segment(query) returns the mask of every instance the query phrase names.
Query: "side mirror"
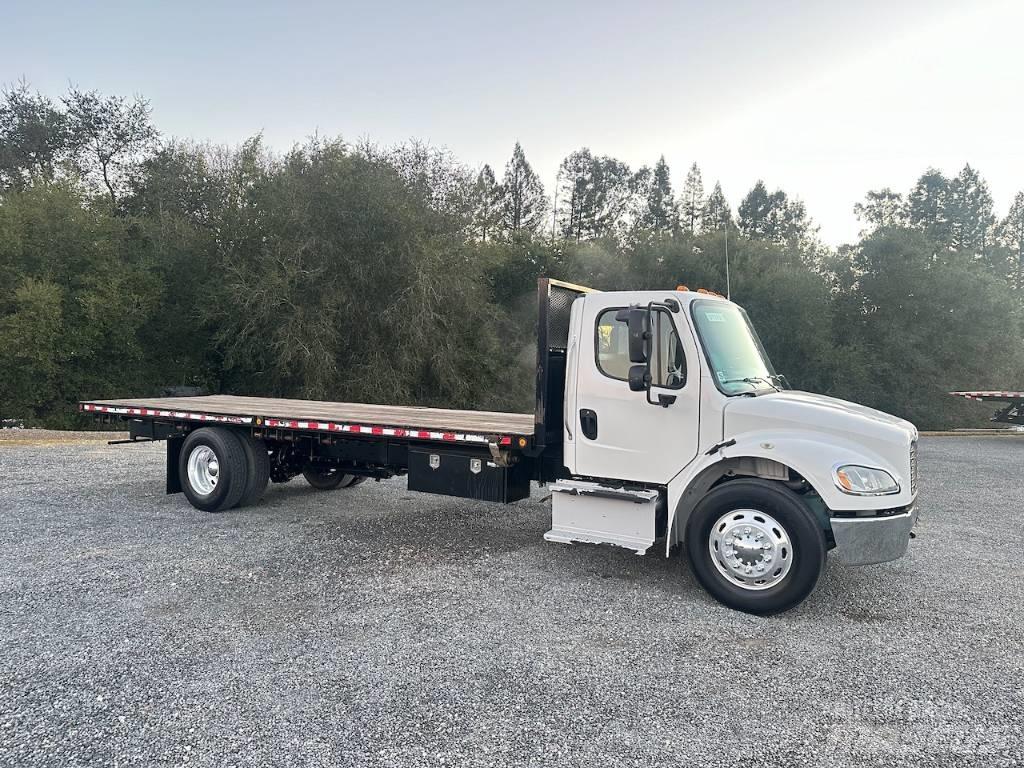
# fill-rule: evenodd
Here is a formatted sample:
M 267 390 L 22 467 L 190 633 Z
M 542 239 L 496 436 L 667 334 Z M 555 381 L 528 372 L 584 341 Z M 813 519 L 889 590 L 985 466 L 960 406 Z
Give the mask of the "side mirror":
M 650 379 L 646 364 L 637 364 L 631 366 L 628 373 L 628 382 L 630 390 L 634 392 L 646 391 L 649 387 Z
M 616 321 L 626 321 L 628 328 L 628 346 L 630 362 L 635 363 L 644 363 L 648 360 L 647 349 L 650 332 L 649 313 L 647 308 L 633 308 L 619 310 L 616 314 Z

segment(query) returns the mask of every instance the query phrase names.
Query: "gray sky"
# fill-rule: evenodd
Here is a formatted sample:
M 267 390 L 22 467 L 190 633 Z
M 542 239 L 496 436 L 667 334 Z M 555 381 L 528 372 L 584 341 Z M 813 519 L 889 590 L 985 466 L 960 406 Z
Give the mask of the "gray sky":
M 954 174 L 966 161 L 979 168 L 991 186 L 999 216 L 1024 184 L 1024 58 L 1019 37 L 1024 25 L 1024 4 L 1015 0 L 863 2 L 543 2 L 322 3 L 306 2 L 48 2 L 4 2 L 4 43 L 0 50 L 0 78 L 9 83 L 23 76 L 35 87 L 56 97 L 70 83 L 111 93 L 140 93 L 152 100 L 155 121 L 165 135 L 234 144 L 261 130 L 270 146 L 283 150 L 314 132 L 390 144 L 415 137 L 450 149 L 470 167 L 490 163 L 499 172 L 519 139 L 550 194 L 559 160 L 582 145 L 640 167 L 666 154 L 678 190 L 691 161 L 700 164 L 708 189 L 719 179 L 734 208 L 758 177 L 804 200 L 828 243 L 853 240 L 859 228 L 851 208 L 867 189 L 890 186 L 902 191 L 930 164 Z

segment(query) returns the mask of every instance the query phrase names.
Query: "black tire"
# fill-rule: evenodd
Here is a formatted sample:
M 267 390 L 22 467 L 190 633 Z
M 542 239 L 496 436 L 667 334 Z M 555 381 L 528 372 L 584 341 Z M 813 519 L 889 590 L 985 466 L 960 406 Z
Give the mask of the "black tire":
M 238 437 L 229 430 L 215 427 L 208 427 L 193 431 L 184 440 L 179 460 L 179 476 L 183 492 L 192 506 L 203 511 L 218 512 L 235 506 L 246 489 L 248 478 L 246 454 Z M 189 474 L 189 460 L 192 453 L 203 447 L 211 449 L 218 463 L 216 483 L 208 493 L 202 493 L 202 489 L 194 487 Z
M 247 481 L 246 486 L 236 507 L 244 507 L 258 502 L 264 494 L 269 483 L 271 468 L 266 442 L 241 433 L 234 433 L 241 445 L 246 456 L 247 474 Z
M 686 548 L 691 568 L 700 584 L 720 602 L 734 609 L 758 615 L 771 615 L 791 609 L 800 603 L 814 590 L 825 564 L 826 542 L 823 530 L 813 514 L 795 493 L 780 484 L 756 479 L 742 479 L 727 482 L 708 493 L 696 506 L 687 523 L 685 535 Z M 739 586 L 720 571 L 712 552 L 712 530 L 717 524 L 720 535 L 729 525 L 742 526 L 742 511 L 754 511 L 745 519 L 765 521 L 765 513 L 779 523 L 786 538 L 778 537 L 779 543 L 788 540 L 789 546 L 781 546 L 771 551 L 778 556 L 771 568 L 787 557 L 793 558 L 777 584 L 759 588 L 753 577 L 737 576 L 738 580 L 745 580 L 748 586 Z M 753 558 L 764 557 L 755 547 L 742 550 Z M 752 529 L 736 528 L 738 537 Z M 736 517 L 722 522 L 728 513 L 735 513 Z M 748 545 L 742 543 L 734 545 L 739 549 Z M 740 555 L 735 555 L 735 562 L 739 562 Z M 721 569 L 728 570 L 724 562 Z
M 347 488 L 358 484 L 364 480 L 362 476 L 347 474 L 335 467 L 321 467 L 313 465 L 307 465 L 302 472 L 303 476 L 310 485 L 318 490 L 333 490 L 337 488 Z

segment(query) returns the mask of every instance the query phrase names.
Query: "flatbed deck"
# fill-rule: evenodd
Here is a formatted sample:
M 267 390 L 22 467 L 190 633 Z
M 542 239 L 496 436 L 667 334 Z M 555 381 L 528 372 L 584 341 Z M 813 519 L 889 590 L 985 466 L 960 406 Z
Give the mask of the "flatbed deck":
M 982 391 L 956 391 L 949 394 L 980 402 L 988 402 L 1003 403 L 1002 407 L 990 418 L 991 422 L 1018 425 L 1024 425 L 1024 392 L 1018 391 L 1004 391 L 986 390 Z
M 404 436 L 438 439 L 435 435 L 458 435 L 457 440 L 466 436 L 532 436 L 535 428 L 534 414 L 460 410 L 433 408 L 222 395 L 208 396 L 98 400 L 83 401 L 81 410 L 130 416 L 186 418 L 193 421 L 223 421 L 284 428 L 378 434 L 375 430 L 387 430 L 384 434 L 400 433 Z

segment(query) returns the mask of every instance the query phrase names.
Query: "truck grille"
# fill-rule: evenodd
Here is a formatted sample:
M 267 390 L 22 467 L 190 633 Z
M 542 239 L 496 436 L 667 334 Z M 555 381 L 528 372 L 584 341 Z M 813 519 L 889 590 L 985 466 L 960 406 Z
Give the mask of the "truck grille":
M 918 487 L 918 468 L 917 445 L 917 440 L 913 440 L 910 445 L 910 486 L 912 495 L 916 495 Z

